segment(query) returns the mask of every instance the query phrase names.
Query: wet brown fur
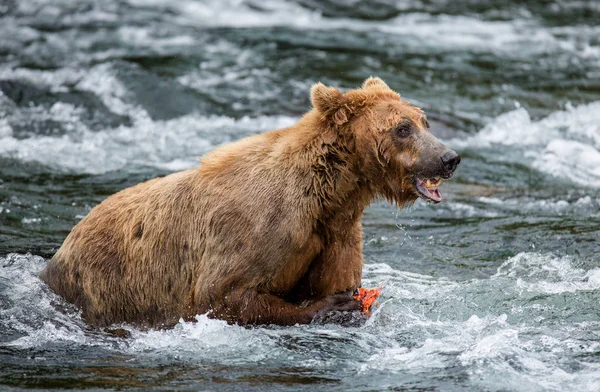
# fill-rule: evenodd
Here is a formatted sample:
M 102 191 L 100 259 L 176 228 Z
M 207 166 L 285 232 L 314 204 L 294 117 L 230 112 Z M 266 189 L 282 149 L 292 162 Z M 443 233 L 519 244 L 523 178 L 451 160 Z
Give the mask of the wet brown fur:
M 168 326 L 206 312 L 211 316 L 242 324 L 282 324 L 308 323 L 320 312 L 336 308 L 343 299 L 334 295 L 360 288 L 363 262 L 361 217 L 364 209 L 375 197 L 381 196 L 401 207 L 417 198 L 412 185 L 411 171 L 419 157 L 419 148 L 407 146 L 401 151 L 388 130 L 407 117 L 416 124 L 423 123 L 423 112 L 402 99 L 378 78 L 368 78 L 362 88 L 343 93 L 318 83 L 312 90 L 313 108 L 295 126 L 250 137 L 221 147 L 204 157 L 200 167 L 144 182 L 113 195 L 96 207 L 74 228 L 40 276 L 53 290 L 82 309 L 84 319 L 90 324 L 102 326 L 118 322 L 128 322 L 147 327 Z

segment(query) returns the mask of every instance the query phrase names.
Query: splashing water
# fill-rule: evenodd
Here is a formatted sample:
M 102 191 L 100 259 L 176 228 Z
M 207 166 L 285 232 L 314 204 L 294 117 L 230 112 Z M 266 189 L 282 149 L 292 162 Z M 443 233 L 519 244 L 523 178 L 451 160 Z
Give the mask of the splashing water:
M 365 284 L 384 281 L 385 287 L 380 306 L 364 327 L 346 328 L 333 325 L 257 328 L 237 327 L 199 315 L 195 323 L 181 321 L 174 329 L 142 331 L 126 326 L 132 337 L 121 339 L 86 327 L 75 311 L 51 293 L 35 276 L 45 263 L 37 256 L 12 254 L 0 260 L 3 265 L 1 295 L 10 305 L 3 308 L 0 326 L 9 333 L 3 339 L 3 349 L 46 361 L 83 350 L 105 358 L 96 360 L 95 366 L 103 366 L 112 361 L 127 361 L 141 373 L 161 363 L 173 363 L 218 377 L 219 368 L 228 369 L 230 377 L 244 379 L 246 369 L 261 363 L 260 374 L 286 369 L 300 379 L 311 373 L 349 388 L 368 379 L 381 379 L 383 384 L 394 375 L 411 380 L 421 379 L 420 385 L 426 386 L 437 380 L 444 385 L 456 379 L 464 387 L 479 388 L 497 382 L 505 388 L 524 391 L 537 389 L 562 390 L 569 387 L 592 392 L 600 381 L 600 366 L 594 358 L 600 351 L 597 337 L 600 330 L 596 307 L 600 294 L 600 268 L 575 267 L 572 258 L 534 253 L 522 253 L 506 260 L 490 278 L 458 282 L 394 269 L 385 263 L 370 264 L 365 267 Z M 66 362 L 83 371 L 88 364 L 74 359 Z M 335 373 L 341 368 L 346 376 L 342 379 Z

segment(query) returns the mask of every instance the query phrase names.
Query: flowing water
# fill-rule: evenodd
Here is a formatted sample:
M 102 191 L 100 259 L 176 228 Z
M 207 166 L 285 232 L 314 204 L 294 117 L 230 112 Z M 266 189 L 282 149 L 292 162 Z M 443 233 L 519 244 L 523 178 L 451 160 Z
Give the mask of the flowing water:
M 423 390 L 460 391 L 599 391 L 600 383 L 600 8 L 596 1 L 520 1 L 264 0 L 1 0 L 0 9 L 0 347 L 0 388 L 265 391 L 336 390 L 342 391 Z M 374 74 L 427 111 L 434 132 L 464 157 L 455 179 L 441 186 L 446 200 L 435 207 L 420 202 L 400 212 L 380 201 L 364 213 L 364 287 L 384 285 L 379 307 L 364 327 L 316 326 L 244 328 L 199 316 L 196 323 L 181 323 L 169 331 L 143 331 L 124 325 L 132 336 L 123 338 L 86 326 L 75 309 L 48 290 L 36 277 L 70 230 L 96 204 L 114 192 L 144 180 L 197 165 L 197 158 L 219 145 L 252 134 L 292 124 L 309 106 L 309 88 L 315 81 L 352 89 Z

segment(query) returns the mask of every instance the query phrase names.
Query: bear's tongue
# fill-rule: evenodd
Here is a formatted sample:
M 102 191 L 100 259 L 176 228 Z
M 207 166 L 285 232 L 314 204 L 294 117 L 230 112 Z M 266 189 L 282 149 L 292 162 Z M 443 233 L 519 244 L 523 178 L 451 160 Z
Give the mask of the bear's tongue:
M 442 199 L 441 193 L 437 187 L 433 188 L 427 188 L 428 194 L 429 192 L 429 197 L 433 200 L 437 202 L 440 202 Z

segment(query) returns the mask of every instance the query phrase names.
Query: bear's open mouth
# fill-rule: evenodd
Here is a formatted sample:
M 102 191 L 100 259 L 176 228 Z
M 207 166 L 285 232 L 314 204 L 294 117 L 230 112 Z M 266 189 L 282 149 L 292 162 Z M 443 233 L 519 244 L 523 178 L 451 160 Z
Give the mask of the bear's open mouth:
M 442 182 L 440 178 L 434 178 L 424 179 L 417 177 L 415 179 L 415 187 L 418 193 L 421 198 L 427 201 L 431 201 L 437 203 L 441 202 L 442 198 L 441 192 L 440 192 L 438 187 Z

